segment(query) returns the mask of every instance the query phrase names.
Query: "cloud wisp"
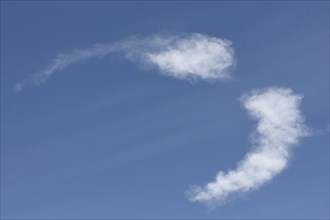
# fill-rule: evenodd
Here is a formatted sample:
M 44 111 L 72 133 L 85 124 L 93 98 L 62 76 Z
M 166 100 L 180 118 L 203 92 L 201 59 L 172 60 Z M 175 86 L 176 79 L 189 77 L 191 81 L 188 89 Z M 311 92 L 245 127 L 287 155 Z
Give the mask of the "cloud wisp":
M 256 90 L 242 96 L 241 101 L 244 107 L 249 113 L 250 116 L 258 121 L 256 129 L 252 136 L 253 147 L 243 160 L 239 162 L 236 169 L 226 172 L 220 171 L 217 175 L 214 181 L 207 184 L 203 187 L 197 186 L 193 186 L 187 193 L 189 200 L 198 202 L 202 202 L 212 207 L 223 204 L 231 198 L 240 194 L 255 190 L 271 180 L 278 174 L 284 170 L 288 165 L 292 148 L 298 143 L 300 138 L 309 134 L 308 129 L 305 125 L 303 116 L 299 108 L 302 96 L 294 93 L 289 89 L 276 87 L 272 87 L 261 90 Z
M 229 78 L 229 73 L 235 62 L 234 55 L 234 51 L 229 40 L 222 39 L 196 33 L 191 34 L 171 35 L 155 35 L 147 37 L 133 37 L 113 43 L 107 44 L 97 44 L 85 50 L 74 50 L 70 53 L 62 54 L 57 55 L 47 67 L 32 75 L 27 79 L 15 85 L 16 90 L 20 91 L 30 86 L 37 86 L 44 83 L 55 73 L 63 70 L 72 64 L 84 61 L 93 58 L 99 58 L 115 52 L 123 53 L 126 58 L 132 62 L 136 62 L 145 66 L 153 67 L 159 70 L 161 74 L 179 79 L 194 80 L 205 80 L 209 81 L 216 80 L 223 80 Z

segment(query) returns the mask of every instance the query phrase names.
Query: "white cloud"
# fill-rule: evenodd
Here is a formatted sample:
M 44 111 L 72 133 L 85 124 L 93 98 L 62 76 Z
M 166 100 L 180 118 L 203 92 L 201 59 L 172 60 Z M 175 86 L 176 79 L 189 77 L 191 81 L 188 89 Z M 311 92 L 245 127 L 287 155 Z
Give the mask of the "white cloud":
M 230 41 L 198 34 L 193 34 L 182 38 L 174 38 L 160 49 L 152 52 L 147 51 L 143 55 L 147 61 L 158 67 L 161 72 L 166 75 L 181 79 L 193 79 L 212 80 L 228 78 L 228 69 L 234 65 L 234 50 L 230 47 L 231 43 Z
M 51 75 L 66 68 L 72 64 L 90 59 L 96 57 L 102 57 L 108 54 L 116 52 L 124 53 L 125 57 L 134 62 L 138 62 L 148 66 L 157 67 L 162 74 L 180 79 L 197 80 L 195 79 L 208 80 L 212 80 L 225 79 L 229 77 L 229 69 L 234 65 L 234 52 L 231 46 L 231 42 L 227 40 L 200 34 L 184 34 L 182 35 L 155 35 L 148 37 L 132 37 L 115 43 L 107 44 L 97 44 L 86 50 L 75 50 L 70 53 L 57 55 L 50 65 L 44 69 L 34 74 L 26 80 L 16 84 L 16 90 L 22 90 L 26 87 L 33 85 L 39 85 L 47 81 Z
M 243 105 L 254 119 L 258 120 L 258 124 L 255 132 L 253 135 L 253 140 L 254 148 L 247 154 L 243 160 L 239 162 L 236 169 L 226 172 L 220 171 L 217 175 L 214 181 L 207 184 L 203 187 L 194 186 L 188 192 L 188 196 L 191 201 L 196 201 L 203 202 L 211 206 L 221 204 L 236 195 L 258 189 L 259 187 L 268 182 L 287 167 L 292 147 L 296 145 L 301 137 L 308 135 L 308 130 L 304 123 L 304 119 L 299 109 L 302 96 L 294 93 L 289 89 L 274 87 L 261 90 L 257 90 L 242 96 L 241 101 Z

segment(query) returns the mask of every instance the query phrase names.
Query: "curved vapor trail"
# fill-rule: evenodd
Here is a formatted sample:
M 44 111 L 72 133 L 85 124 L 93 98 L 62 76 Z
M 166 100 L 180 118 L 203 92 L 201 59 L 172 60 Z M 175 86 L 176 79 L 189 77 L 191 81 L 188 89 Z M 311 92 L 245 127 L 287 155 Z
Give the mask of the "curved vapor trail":
M 236 169 L 226 172 L 220 171 L 213 182 L 208 183 L 205 187 L 193 186 L 188 192 L 188 198 L 192 201 L 203 202 L 212 207 L 224 203 L 233 196 L 238 194 L 255 190 L 270 181 L 287 167 L 290 157 L 290 153 L 292 149 L 298 142 L 301 137 L 308 135 L 308 130 L 304 123 L 304 119 L 299 108 L 302 96 L 294 93 L 289 89 L 277 87 L 273 87 L 261 90 L 256 90 L 242 96 L 241 101 L 245 109 L 249 112 L 250 116 L 259 121 L 253 137 L 254 148 L 247 154 L 243 160 L 239 162 Z
M 97 44 L 85 50 L 74 50 L 70 53 L 62 54 L 57 55 L 46 68 L 32 75 L 27 79 L 15 85 L 16 90 L 20 91 L 27 87 L 34 85 L 37 86 L 45 82 L 55 73 L 63 70 L 74 63 L 80 62 L 97 57 L 104 57 L 105 55 L 117 52 L 123 53 L 128 60 L 157 68 L 162 74 L 179 79 L 198 80 L 221 80 L 229 78 L 229 70 L 234 64 L 234 51 L 231 47 L 231 42 L 227 40 L 196 33 L 191 34 L 169 35 L 155 35 L 147 37 L 133 37 L 113 43 L 107 44 Z

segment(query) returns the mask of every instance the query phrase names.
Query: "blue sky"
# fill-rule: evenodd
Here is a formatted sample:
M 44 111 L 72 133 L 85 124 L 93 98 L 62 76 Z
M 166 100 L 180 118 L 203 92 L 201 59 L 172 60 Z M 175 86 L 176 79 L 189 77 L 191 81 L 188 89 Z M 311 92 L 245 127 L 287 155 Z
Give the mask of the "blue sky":
M 329 218 L 329 2 L 325 1 L 233 1 L 205 2 L 191 1 L 170 2 L 60 1 L 1 1 L 1 218 L 91 218 L 253 218 Z M 285 169 L 268 182 L 259 187 L 211 210 L 204 203 L 190 201 L 185 193 L 194 184 L 201 186 L 213 181 L 219 171 L 234 170 L 247 153 L 252 151 L 251 135 L 258 125 L 258 121 L 249 116 L 249 111 L 240 100 L 241 95 L 255 89 L 272 87 L 291 88 L 292 93 L 303 95 L 299 109 L 305 117 L 305 124 L 312 130 L 310 136 L 301 138 L 299 144 L 290 151 L 292 155 Z M 230 72 L 230 79 L 211 80 L 181 80 L 174 74 L 164 74 L 158 61 L 153 68 L 143 62 L 128 59 L 121 53 L 110 53 L 102 58 L 94 58 L 72 64 L 52 75 L 48 81 L 38 86 L 32 85 L 21 91 L 15 90 L 15 86 L 37 72 L 46 69 L 57 54 L 70 54 L 75 49 L 87 50 L 96 44 L 112 45 L 137 35 L 149 42 L 151 36 L 186 36 L 190 39 L 192 33 L 199 33 L 207 39 L 211 38 L 231 40 L 234 51 L 235 67 Z

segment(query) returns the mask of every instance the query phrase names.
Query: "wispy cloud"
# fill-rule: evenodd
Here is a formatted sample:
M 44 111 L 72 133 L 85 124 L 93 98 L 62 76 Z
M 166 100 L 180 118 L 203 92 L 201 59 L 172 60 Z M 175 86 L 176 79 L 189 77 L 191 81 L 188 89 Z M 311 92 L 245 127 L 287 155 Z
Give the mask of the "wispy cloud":
M 62 54 L 57 55 L 47 67 L 36 73 L 31 75 L 28 79 L 16 84 L 15 88 L 20 91 L 29 86 L 37 86 L 47 81 L 51 75 L 66 68 L 74 63 L 80 62 L 97 57 L 102 57 L 108 54 L 116 52 L 124 53 L 122 54 L 131 61 L 140 63 L 146 66 L 156 67 L 162 74 L 180 79 L 197 80 L 219 80 L 228 78 L 230 69 L 234 64 L 234 51 L 231 47 L 231 42 L 227 40 L 200 34 L 195 33 L 191 34 L 169 35 L 171 34 L 156 35 L 145 37 L 133 37 L 113 43 L 107 44 L 97 44 L 85 50 L 74 50 L 70 53 Z
M 214 181 L 207 184 L 203 187 L 195 186 L 188 191 L 188 198 L 192 201 L 203 202 L 212 207 L 221 204 L 236 195 L 258 189 L 264 184 L 270 181 L 278 174 L 286 168 L 288 164 L 292 147 L 296 145 L 301 137 L 308 135 L 308 130 L 304 123 L 304 119 L 299 108 L 302 96 L 294 93 L 289 89 L 276 87 L 272 87 L 261 90 L 256 90 L 242 96 L 241 101 L 245 108 L 254 119 L 258 120 L 258 124 L 256 130 L 252 136 L 252 141 L 254 145 L 251 151 L 247 154 L 243 160 L 239 162 L 236 169 L 226 172 L 220 171 L 217 175 Z
M 32 75 L 25 80 L 15 85 L 16 90 L 20 91 L 27 87 L 32 86 L 37 86 L 42 84 L 46 82 L 53 74 L 66 68 L 70 65 L 77 62 L 81 62 L 94 57 L 101 57 L 107 54 L 114 52 L 118 50 L 118 46 L 114 44 L 115 45 L 106 45 L 98 44 L 86 50 L 74 50 L 73 52 L 65 54 L 58 54 L 52 61 L 50 65 L 38 72 Z

